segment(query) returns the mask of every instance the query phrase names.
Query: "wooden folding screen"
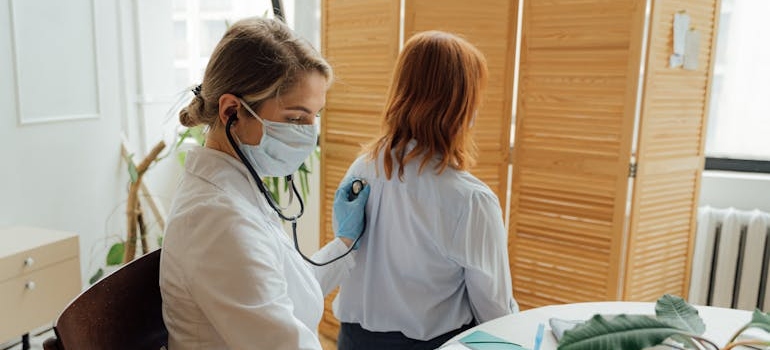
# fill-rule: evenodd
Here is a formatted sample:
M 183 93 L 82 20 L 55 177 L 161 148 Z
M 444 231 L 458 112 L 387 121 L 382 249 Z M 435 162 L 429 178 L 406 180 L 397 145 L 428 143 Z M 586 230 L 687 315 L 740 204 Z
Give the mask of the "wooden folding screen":
M 524 309 L 549 304 L 597 300 L 653 300 L 666 292 L 686 296 L 702 152 L 706 94 L 710 73 L 716 0 L 651 1 L 650 35 L 645 43 L 645 0 L 583 1 L 524 1 L 519 94 L 514 153 L 510 231 L 511 266 L 515 295 Z M 687 10 L 701 35 L 700 65 L 697 71 L 667 68 L 667 61 L 672 51 L 671 22 L 676 11 Z M 631 160 L 633 148 L 638 147 L 638 165 Z M 638 116 L 640 134 L 635 138 L 634 120 Z M 628 197 L 629 184 L 633 184 L 633 198 Z M 640 66 L 645 72 L 640 82 Z
M 515 145 L 513 153 L 509 247 L 514 293 L 523 309 L 550 304 L 598 300 L 653 300 L 665 293 L 687 295 L 703 147 L 708 89 L 710 81 L 718 0 L 616 0 L 548 1 L 524 0 Z M 459 33 L 480 48 L 488 59 L 491 80 L 474 131 L 482 155 L 473 172 L 493 188 L 505 207 L 508 147 L 516 24 L 516 1 L 491 0 L 457 1 L 404 0 L 402 24 L 398 0 L 326 0 L 323 5 L 323 51 L 336 70 L 337 81 L 329 92 L 322 124 L 322 244 L 332 239 L 331 214 L 334 189 L 361 146 L 377 133 L 393 65 L 400 46 L 400 25 L 406 38 L 416 31 L 440 29 Z M 675 12 L 684 10 L 692 17 L 692 26 L 701 33 L 699 63 L 695 71 L 667 67 L 672 49 L 672 23 Z M 328 306 L 320 332 L 336 338 L 336 324 Z
M 327 95 L 327 106 L 322 121 L 322 148 L 321 174 L 324 197 L 322 205 L 322 245 L 334 237 L 331 228 L 332 199 L 337 185 L 349 165 L 358 153 L 360 143 L 368 141 L 379 132 L 380 116 L 386 96 L 387 88 L 398 51 L 400 31 L 399 1 L 326 0 L 323 5 L 323 51 L 335 69 L 338 79 Z M 512 99 L 513 73 L 516 30 L 516 13 L 515 2 L 506 0 L 483 0 L 472 2 L 457 0 L 443 0 L 438 7 L 437 2 L 426 0 L 406 0 L 404 4 L 403 37 L 408 39 L 415 32 L 427 30 L 443 30 L 461 35 L 479 48 L 485 55 L 488 62 L 490 78 L 485 95 L 485 103 L 474 124 L 474 136 L 480 151 L 478 164 L 472 171 L 496 192 L 504 208 L 507 188 L 507 177 Z M 319 329 L 322 334 L 332 337 L 337 335 L 336 321 L 330 313 L 331 296 L 327 301 L 326 314 Z
M 684 296 L 688 295 L 695 225 L 701 174 L 703 168 L 706 119 L 713 62 L 717 23 L 720 11 L 719 0 L 689 0 L 685 1 L 655 1 L 652 8 L 647 61 L 645 72 L 639 138 L 637 174 L 630 214 L 631 218 L 622 298 L 628 300 L 653 300 L 665 293 L 674 293 Z M 672 52 L 672 19 L 677 11 L 683 11 L 691 17 L 691 27 L 700 33 L 700 44 L 697 70 L 669 69 L 669 57 Z

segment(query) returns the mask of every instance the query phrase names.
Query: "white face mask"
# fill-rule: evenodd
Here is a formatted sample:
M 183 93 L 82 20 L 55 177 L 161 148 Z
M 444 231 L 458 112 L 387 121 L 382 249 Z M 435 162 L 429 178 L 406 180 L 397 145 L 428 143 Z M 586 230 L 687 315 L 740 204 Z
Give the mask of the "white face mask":
M 241 99 L 242 104 L 249 113 L 262 123 L 263 134 L 259 145 L 248 145 L 239 142 L 239 148 L 246 156 L 260 176 L 275 177 L 281 177 L 290 175 L 297 171 L 314 150 L 317 144 L 317 130 L 315 124 L 296 124 L 276 122 L 262 119 Z

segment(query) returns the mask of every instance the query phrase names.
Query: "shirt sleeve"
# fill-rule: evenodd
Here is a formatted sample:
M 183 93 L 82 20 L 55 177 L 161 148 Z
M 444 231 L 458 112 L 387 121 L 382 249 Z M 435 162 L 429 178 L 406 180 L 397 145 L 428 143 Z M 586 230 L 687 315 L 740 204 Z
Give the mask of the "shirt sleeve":
M 351 251 L 351 253 L 336 261 L 323 266 L 316 266 L 308 263 L 313 271 L 315 276 L 318 281 L 325 297 L 333 290 L 346 278 L 355 265 L 355 261 L 354 257 L 357 251 Z M 336 238 L 329 242 L 312 256 L 312 260 L 321 263 L 331 260 L 345 253 L 350 248 L 338 238 Z M 359 156 L 348 169 L 343 179 L 353 176 L 357 176 L 363 158 Z
M 477 322 L 482 323 L 518 311 L 518 306 L 512 294 L 512 287 L 507 246 L 507 232 L 505 228 L 499 203 L 494 193 L 475 192 L 470 196 L 466 212 L 460 215 L 450 254 L 464 269 L 465 282 L 472 311 Z
M 271 233 L 245 222 L 232 224 L 229 230 L 218 237 L 208 246 L 206 254 L 210 259 L 197 262 L 195 270 L 190 272 L 193 282 L 190 287 L 192 297 L 230 349 L 321 349 L 315 330 L 311 330 L 300 320 L 294 316 L 293 309 L 298 306 L 293 304 L 287 292 L 287 283 L 283 269 L 283 257 L 279 256 L 278 242 L 270 237 Z
M 310 265 L 316 278 L 321 286 L 322 291 L 325 296 L 337 287 L 349 274 L 355 265 L 355 258 L 354 260 L 355 251 L 351 251 L 351 253 L 329 264 L 321 266 Z M 338 257 L 343 254 L 349 249 L 347 245 L 338 238 L 335 238 L 323 247 L 312 256 L 313 260 L 319 263 L 322 263 Z

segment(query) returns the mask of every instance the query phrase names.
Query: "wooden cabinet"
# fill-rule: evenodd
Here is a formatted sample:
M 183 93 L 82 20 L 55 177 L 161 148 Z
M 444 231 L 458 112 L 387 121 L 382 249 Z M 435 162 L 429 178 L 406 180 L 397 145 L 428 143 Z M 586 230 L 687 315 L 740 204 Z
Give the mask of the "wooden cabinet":
M 21 336 L 31 330 L 52 322 L 64 308 L 81 290 L 78 236 L 73 233 L 27 227 L 13 227 L 0 230 L 0 342 Z

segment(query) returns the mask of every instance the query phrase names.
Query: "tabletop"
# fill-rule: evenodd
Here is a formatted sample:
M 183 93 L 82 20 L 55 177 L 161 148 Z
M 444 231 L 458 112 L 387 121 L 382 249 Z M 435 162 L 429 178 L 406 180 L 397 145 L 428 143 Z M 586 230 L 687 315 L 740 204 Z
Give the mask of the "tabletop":
M 586 320 L 597 314 L 615 315 L 622 314 L 655 315 L 655 303 L 651 302 L 595 302 L 553 305 L 531 309 L 502 317 L 478 325 L 456 336 L 442 346 L 441 349 L 463 349 L 456 341 L 475 331 L 480 330 L 532 350 L 534 344 L 538 326 L 542 323 L 545 327 L 540 350 L 549 350 L 556 349 L 558 344 L 550 329 L 549 319 L 553 317 L 568 320 Z M 720 346 L 726 343 L 737 330 L 751 319 L 752 313 L 748 311 L 706 306 L 695 306 L 706 326 L 705 337 Z

